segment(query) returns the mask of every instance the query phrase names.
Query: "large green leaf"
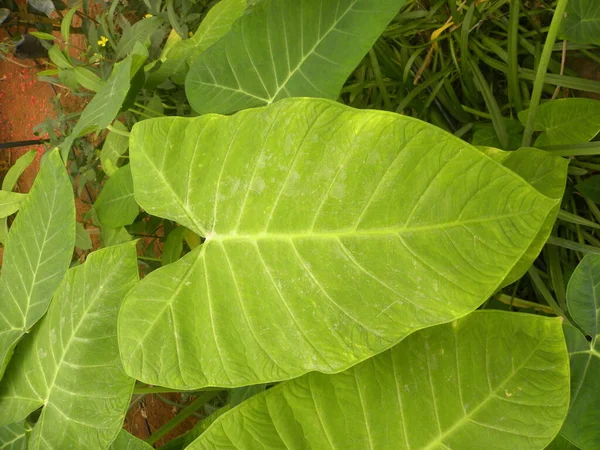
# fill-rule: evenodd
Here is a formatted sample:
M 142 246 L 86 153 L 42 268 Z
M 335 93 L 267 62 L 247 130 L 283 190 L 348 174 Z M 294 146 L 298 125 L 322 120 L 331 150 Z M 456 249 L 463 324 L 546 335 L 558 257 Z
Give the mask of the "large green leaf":
M 544 449 L 547 450 L 581 450 L 573 444 L 560 434 Z
M 591 450 L 600 448 L 600 399 L 600 255 L 594 255 L 590 254 L 583 259 L 574 272 L 567 287 L 567 301 L 569 312 L 573 318 L 592 339 L 588 341 L 578 330 L 570 326 L 565 327 L 571 362 L 571 404 L 568 417 L 563 427 L 562 433 L 572 442 L 584 450 Z
M 534 124 L 534 130 L 542 132 L 535 141 L 535 146 L 540 147 L 575 144 L 588 142 L 597 135 L 600 130 L 600 101 L 586 98 L 568 98 L 549 101 L 541 105 L 538 109 Z M 529 110 L 520 111 L 518 117 L 524 125 L 527 120 Z
M 27 450 L 27 439 L 30 432 L 30 428 L 25 422 L 20 422 L 18 423 L 14 423 L 6 426 L 0 427 L 0 450 Z
M 76 138 L 107 127 L 114 120 L 121 108 L 125 100 L 130 89 L 131 83 L 130 79 L 132 67 L 132 56 L 119 63 L 116 63 L 108 81 L 98 91 L 94 97 L 83 111 L 79 120 L 75 126 L 72 132 L 61 145 L 61 154 L 66 160 L 71 147 Z
M 487 155 L 499 162 L 523 178 L 542 194 L 557 201 L 556 205 L 548 215 L 544 223 L 530 247 L 513 269 L 502 284 L 507 285 L 516 281 L 524 275 L 540 252 L 545 244 L 551 232 L 560 208 L 560 201 L 563 196 L 565 188 L 569 163 L 567 159 L 554 156 L 549 152 L 533 148 L 522 148 L 516 151 L 504 152 L 494 148 L 481 148 Z
M 228 113 L 252 107 L 268 104 L 283 98 L 303 96 L 336 99 L 343 84 L 387 25 L 398 12 L 406 0 L 339 0 L 334 2 L 321 0 L 265 0 L 254 5 L 251 10 L 235 23 L 227 35 L 199 56 L 191 67 L 186 80 L 186 94 L 194 110 L 200 113 Z
M 207 240 L 181 259 L 152 273 L 128 295 L 121 311 L 119 330 L 122 356 L 127 373 L 150 384 L 193 389 L 213 385 L 233 387 L 296 377 L 308 371 L 337 372 L 386 349 L 418 329 L 453 320 L 472 311 L 492 294 L 527 250 L 557 201 L 546 197 L 515 174 L 466 143 L 426 123 L 392 113 L 356 110 L 325 99 L 287 99 L 265 108 L 243 111 L 231 117 L 208 115 L 193 119 L 167 118 L 139 122 L 132 130 L 130 153 L 136 200 L 149 213 L 178 222 Z
M 597 203 L 600 203 L 600 175 L 594 175 L 581 182 L 576 185 L 577 190 L 581 193 L 587 198 Z
M 30 437 L 30 449 L 106 448 L 114 440 L 121 427 L 132 392 L 134 381 L 124 373 L 120 363 L 116 331 L 117 313 L 125 293 L 136 283 L 138 276 L 135 242 L 92 252 L 84 264 L 68 271 L 52 302 L 47 314 L 17 348 L 0 388 L 0 424 L 10 423 L 24 418 L 42 405 L 43 409 Z
M 132 177 L 130 165 L 128 164 L 118 169 L 106 182 L 94 205 L 94 207 L 102 224 L 112 228 L 118 228 L 133 223 L 139 212 L 139 208 L 134 198 Z
M 115 58 L 120 59 L 126 57 L 134 48 L 137 42 L 143 44 L 149 39 L 151 35 L 155 33 L 159 28 L 163 21 L 159 16 L 146 18 L 137 22 L 132 26 L 125 30 L 118 43 Z
M 566 13 L 561 25 L 561 32 L 563 38 L 576 43 L 600 45 L 600 3 L 596 0 L 570 0 L 567 4 Z
M 188 450 L 211 449 L 402 449 L 543 449 L 557 434 L 568 408 L 569 388 L 568 359 L 559 319 L 495 311 L 479 311 L 455 322 L 419 331 L 391 349 L 340 374 L 328 375 L 314 373 L 283 383 L 252 398 L 222 416 L 190 446 Z
M 0 280 L 0 297 L 2 304 L 0 311 L 0 379 L 10 358 L 13 348 L 19 340 L 42 316 L 46 312 L 50 300 L 70 264 L 75 240 L 75 211 L 72 187 L 66 168 L 57 150 L 48 154 L 31 190 L 23 202 L 21 208 L 10 230 L 4 253 L 2 272 Z

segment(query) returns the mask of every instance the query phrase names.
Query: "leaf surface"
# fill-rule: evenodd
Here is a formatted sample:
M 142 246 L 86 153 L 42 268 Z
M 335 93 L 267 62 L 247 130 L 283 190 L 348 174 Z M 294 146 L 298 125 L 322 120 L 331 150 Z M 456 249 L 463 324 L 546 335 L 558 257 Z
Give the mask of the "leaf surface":
M 21 204 L 27 195 L 20 193 L 0 190 L 0 218 L 5 218 L 9 216 L 19 210 Z
M 570 0 L 567 4 L 565 17 L 561 24 L 561 31 L 563 38 L 575 43 L 600 45 L 600 3 L 596 0 Z
M 102 168 L 107 175 L 110 176 L 116 172 L 118 168 L 117 164 L 122 155 L 127 151 L 129 141 L 128 137 L 111 131 L 107 135 L 100 154 L 100 157 Z M 112 126 L 116 129 L 125 132 L 129 132 L 126 126 L 122 123 L 118 121 L 115 121 Z
M 118 169 L 106 182 L 94 205 L 100 220 L 103 224 L 113 228 L 118 228 L 133 223 L 139 212 L 139 208 L 135 200 L 133 190 L 133 184 L 130 165 L 128 164 Z
M 600 203 L 600 175 L 594 175 L 584 180 L 576 185 L 577 190 L 583 194 L 587 198 L 597 203 Z
M 588 142 L 596 136 L 600 130 L 600 101 L 586 98 L 569 98 L 565 99 L 552 100 L 542 104 L 538 109 L 534 124 L 534 130 L 543 132 L 535 140 L 535 146 L 540 147 L 575 144 Z M 518 118 L 525 125 L 529 110 L 519 112 Z
M 600 447 L 600 410 L 598 406 L 600 402 L 600 255 L 589 254 L 585 257 L 576 268 L 567 286 L 567 303 L 569 312 L 574 320 L 591 338 L 591 343 L 574 327 L 565 325 L 565 333 L 569 349 L 571 366 L 571 404 L 568 416 L 563 427 L 562 434 L 583 450 L 592 450 Z
M 550 443 L 559 430 L 568 408 L 569 390 L 568 359 L 559 319 L 495 311 L 478 311 L 455 322 L 416 332 L 391 349 L 339 374 L 329 375 L 314 373 L 281 384 L 253 397 L 219 418 L 187 449 L 192 450 L 220 449 L 401 449 L 540 449 Z
M 426 123 L 392 113 L 354 110 L 334 102 L 318 99 L 287 99 L 267 107 L 244 111 L 230 117 L 209 115 L 194 119 L 166 118 L 139 122 L 132 131 L 130 154 L 136 199 L 148 213 L 176 221 L 207 240 L 176 262 L 151 273 L 128 295 L 120 315 L 119 332 L 124 367 L 129 374 L 150 384 L 188 389 L 209 386 L 234 387 L 292 378 L 309 371 L 338 372 L 388 348 L 416 330 L 449 321 L 471 312 L 492 294 L 529 247 L 557 201 L 541 194 L 523 179 L 468 144 Z
M 119 433 L 116 439 L 112 444 L 109 450 L 152 450 L 151 446 L 122 429 Z
M 343 84 L 388 24 L 399 11 L 405 0 L 340 0 L 336 1 L 314 0 L 283 1 L 265 0 L 254 5 L 232 28 L 226 36 L 200 55 L 191 67 L 186 80 L 186 94 L 191 105 L 198 113 L 229 113 L 252 107 L 266 105 L 283 98 L 304 96 L 336 99 Z
M 68 271 L 54 298 L 47 314 L 18 347 L 0 387 L 0 423 L 5 424 L 22 419 L 42 405 L 43 409 L 31 435 L 29 449 L 106 448 L 114 440 L 122 425 L 135 381 L 124 373 L 120 362 L 116 332 L 117 314 L 124 295 L 137 281 L 138 274 L 135 242 L 90 253 L 85 263 Z
M 51 298 L 70 264 L 75 240 L 75 211 L 72 186 L 64 164 L 56 150 L 49 153 L 36 178 L 32 190 L 28 193 L 10 230 L 5 248 L 0 283 L 0 297 L 2 304 L 0 311 L 0 379 L 9 360 L 14 346 L 20 339 L 42 316 L 46 311 Z
M 31 429 L 23 422 L 18 423 L 15 423 L 5 426 L 0 427 L 0 450 L 27 450 L 27 436 Z

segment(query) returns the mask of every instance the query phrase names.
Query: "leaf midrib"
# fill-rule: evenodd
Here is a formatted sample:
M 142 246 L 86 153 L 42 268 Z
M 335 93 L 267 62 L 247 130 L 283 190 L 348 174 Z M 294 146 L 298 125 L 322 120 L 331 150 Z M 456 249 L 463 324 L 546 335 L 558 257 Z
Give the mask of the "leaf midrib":
M 224 234 L 220 234 L 216 231 L 212 231 L 206 234 L 206 242 L 214 241 L 241 240 L 255 241 L 260 240 L 318 239 L 334 239 L 346 237 L 366 237 L 395 236 L 419 232 L 423 232 L 441 230 L 458 227 L 470 224 L 479 224 L 491 222 L 514 217 L 525 216 L 531 214 L 532 209 L 529 210 L 490 217 L 469 220 L 444 222 L 435 224 L 374 229 L 360 229 L 320 231 L 304 230 L 287 233 L 276 232 L 276 233 L 265 231 L 254 233 L 239 233 L 235 230 Z

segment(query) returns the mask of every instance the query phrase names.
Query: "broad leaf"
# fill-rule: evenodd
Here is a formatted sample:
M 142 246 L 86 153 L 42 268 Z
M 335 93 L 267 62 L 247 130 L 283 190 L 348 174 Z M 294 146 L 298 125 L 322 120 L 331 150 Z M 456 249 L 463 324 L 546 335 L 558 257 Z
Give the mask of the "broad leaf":
M 72 145 L 75 139 L 86 134 L 105 128 L 112 122 L 120 110 L 126 98 L 130 88 L 130 74 L 132 66 L 132 58 L 130 57 L 123 61 L 115 64 L 113 72 L 108 80 L 84 109 L 80 118 L 72 132 L 61 145 L 61 156 L 66 160 Z
M 577 190 L 583 194 L 587 198 L 597 203 L 600 203 L 600 175 L 594 175 L 577 184 L 576 186 Z
M 575 43 L 600 45 L 600 3 L 596 0 L 570 0 L 567 4 L 565 17 L 561 24 L 561 32 L 563 38 Z
M 0 218 L 5 218 L 9 216 L 19 210 L 21 204 L 27 195 L 20 193 L 0 190 Z
M 546 242 L 551 232 L 560 208 L 560 202 L 563 196 L 565 188 L 569 163 L 567 159 L 554 156 L 549 152 L 533 148 L 524 148 L 511 152 L 505 152 L 492 148 L 485 148 L 481 150 L 523 178 L 542 194 L 557 201 L 556 205 L 551 211 L 530 247 L 510 273 L 502 284 L 507 285 L 513 283 L 523 276 L 539 254 Z
M 81 250 L 88 250 L 92 248 L 92 244 L 90 236 L 88 232 L 81 223 L 77 222 L 76 225 L 76 236 L 75 247 Z
M 212 449 L 403 449 L 540 449 L 549 444 L 557 433 L 567 411 L 569 395 L 568 360 L 559 319 L 495 311 L 479 311 L 455 322 L 419 331 L 391 349 L 340 374 L 332 375 L 313 373 L 281 384 L 254 397 L 222 416 L 190 446 L 189 450 Z
M 104 142 L 100 155 L 100 160 L 104 171 L 109 177 L 117 171 L 118 167 L 117 164 L 122 155 L 128 150 L 128 140 L 127 136 L 115 133 L 116 132 L 109 132 Z M 112 126 L 116 129 L 124 132 L 128 132 L 127 127 L 119 121 L 115 121 Z
M 563 425 L 561 432 L 567 439 L 583 450 L 594 450 L 600 448 L 600 430 L 598 426 L 600 422 L 600 379 L 600 340 L 597 335 L 591 344 L 575 327 L 565 324 L 565 334 L 570 356 L 571 378 L 571 393 L 569 413 Z
M 14 346 L 19 340 L 42 316 L 46 312 L 49 302 L 71 261 L 75 238 L 75 211 L 72 187 L 67 171 L 56 149 L 48 154 L 30 192 L 25 199 L 10 230 L 4 253 L 2 273 L 0 280 L 0 298 L 2 302 L 0 313 L 0 378 L 1 378 Z
M 184 227 L 178 227 L 171 231 L 168 235 L 163 248 L 161 260 L 162 265 L 167 265 L 172 263 L 178 260 L 181 256 L 183 249 L 184 234 L 188 230 Z
M 133 184 L 130 165 L 128 164 L 118 169 L 106 182 L 94 205 L 94 207 L 102 224 L 114 228 L 121 227 L 133 223 L 139 212 L 139 208 L 134 198 L 133 188 Z
M 488 126 L 482 127 L 474 132 L 472 139 L 472 144 L 478 146 L 484 146 L 489 147 L 502 148 L 502 145 L 492 124 Z M 521 145 L 522 136 L 524 128 L 522 124 L 519 121 L 510 119 L 504 119 L 506 130 L 508 134 L 509 146 L 503 150 L 517 150 Z
M 560 434 L 544 449 L 547 450 L 581 450 L 573 444 Z
M 132 130 L 130 153 L 136 200 L 148 213 L 176 221 L 207 240 L 181 259 L 152 273 L 130 293 L 123 306 L 119 327 L 121 350 L 126 371 L 146 383 L 172 387 L 239 386 L 292 378 L 309 371 L 338 372 L 386 349 L 418 329 L 453 320 L 475 309 L 496 290 L 531 244 L 557 200 L 546 197 L 515 174 L 466 143 L 426 123 L 392 113 L 355 110 L 331 101 L 312 99 L 287 99 L 265 108 L 244 111 L 230 117 L 209 115 L 193 119 L 167 118 L 139 122 Z
M 132 240 L 132 236 L 128 233 L 126 229 L 122 227 L 118 228 L 113 228 L 102 226 L 100 236 L 101 242 L 103 247 L 108 247 L 121 244 Z
M 147 444 L 143 441 L 135 437 L 126 431 L 121 429 L 116 439 L 112 444 L 109 450 L 152 450 L 153 447 Z
M 586 98 L 569 98 L 549 101 L 541 105 L 538 109 L 534 124 L 534 130 L 542 132 L 535 142 L 535 147 L 540 147 L 586 143 L 595 137 L 600 130 L 600 101 Z M 520 121 L 525 125 L 530 110 L 524 110 L 518 116 Z
M 44 407 L 30 437 L 30 449 L 106 448 L 116 438 L 125 416 L 133 387 L 134 381 L 123 372 L 120 362 L 116 332 L 117 314 L 124 295 L 136 283 L 138 275 L 135 242 L 90 253 L 85 264 L 69 270 L 55 296 L 47 314 L 18 347 L 0 387 L 0 423 L 5 424 L 20 420 L 39 407 Z
M 193 109 L 200 113 L 214 112 L 228 113 L 252 107 L 265 105 L 286 97 L 319 97 L 336 99 L 343 84 L 388 24 L 399 11 L 405 0 L 340 0 L 335 2 L 319 0 L 305 0 L 289 1 L 265 0 L 257 4 L 234 25 L 228 34 L 196 59 L 186 79 L 186 94 Z
M 21 422 L 15 423 L 6 426 L 0 427 L 0 450 L 27 450 L 27 443 L 28 435 L 30 432 L 30 428 L 25 422 Z

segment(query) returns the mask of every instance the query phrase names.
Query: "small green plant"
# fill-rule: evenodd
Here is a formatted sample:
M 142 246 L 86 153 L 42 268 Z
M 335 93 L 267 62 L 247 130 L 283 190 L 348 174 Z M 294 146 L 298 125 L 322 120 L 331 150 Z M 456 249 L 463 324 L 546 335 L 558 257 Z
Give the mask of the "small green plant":
M 600 167 L 597 161 L 579 160 L 570 167 L 566 157 L 597 155 L 598 102 L 584 97 L 540 101 L 565 83 L 595 87 L 568 75 L 546 76 L 557 36 L 580 36 L 571 17 L 561 28 L 563 12 L 582 11 L 580 2 L 556 1 L 534 70 L 519 67 L 515 48 L 505 50 L 473 31 L 477 19 L 518 41 L 521 2 L 436 2 L 428 11 L 403 0 L 277 1 L 222 0 L 214 5 L 169 2 L 139 5 L 137 23 L 130 24 L 116 2 L 98 18 L 84 23 L 91 44 L 84 58 L 72 58 L 57 41 L 50 51 L 55 75 L 76 90 L 96 93 L 56 148 L 47 153 L 33 189 L 27 195 L 12 192 L 13 181 L 0 190 L 0 238 L 5 245 L 0 290 L 0 447 L 113 449 L 148 448 L 208 402 L 220 409 L 162 449 L 367 448 L 435 449 L 500 448 L 597 448 L 599 444 L 598 259 L 594 236 L 581 228 L 600 229 L 595 177 L 579 178 Z M 132 395 L 187 391 L 196 399 L 143 443 L 121 429 Z M 65 165 L 78 176 L 89 172 L 102 185 L 89 218 L 101 229 L 102 248 L 89 252 L 84 263 L 72 263 L 72 253 L 85 231 L 75 220 L 73 182 Z M 435 30 L 426 40 L 461 52 L 452 64 L 432 45 L 430 57 L 396 50 L 415 19 Z M 161 258 L 137 249 L 136 234 L 162 241 Z M 496 93 L 478 62 L 482 61 L 504 75 L 505 91 Z M 63 19 L 61 43 L 67 43 L 76 6 Z M 15 181 L 31 159 L 23 157 L 6 178 Z M 91 132 L 103 137 L 101 149 L 81 143 Z M 567 210 L 585 201 L 594 220 Z M 499 65 L 475 42 L 480 40 L 505 60 Z M 448 17 L 440 24 L 435 12 L 444 8 Z M 429 119 L 439 127 L 398 112 Z M 9 230 L 6 217 L 18 212 Z

